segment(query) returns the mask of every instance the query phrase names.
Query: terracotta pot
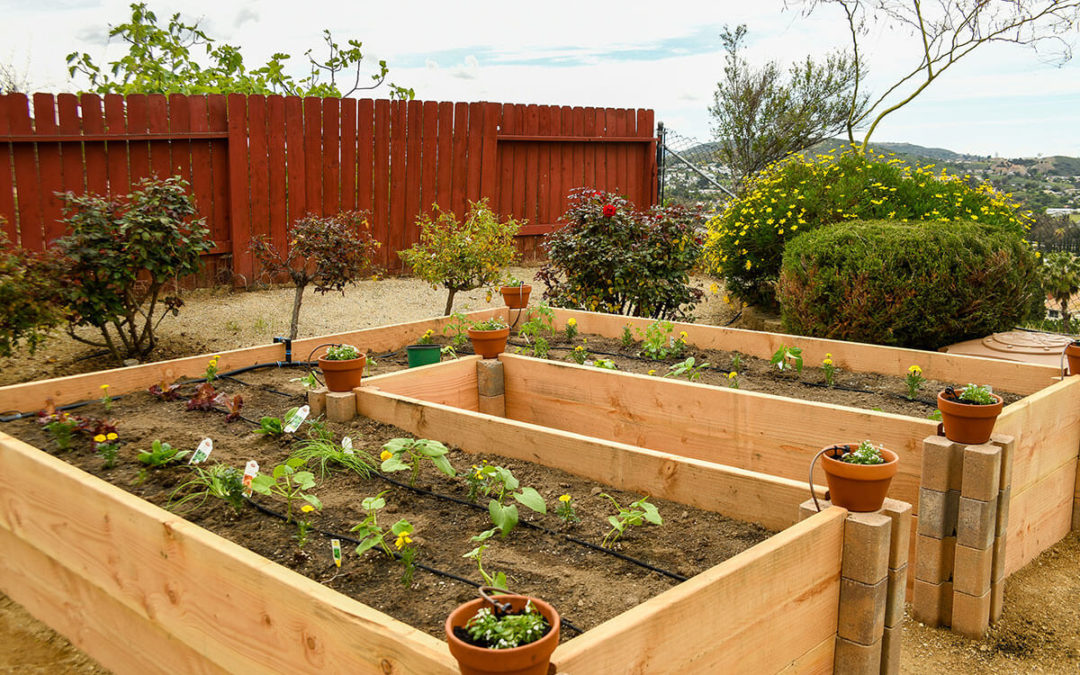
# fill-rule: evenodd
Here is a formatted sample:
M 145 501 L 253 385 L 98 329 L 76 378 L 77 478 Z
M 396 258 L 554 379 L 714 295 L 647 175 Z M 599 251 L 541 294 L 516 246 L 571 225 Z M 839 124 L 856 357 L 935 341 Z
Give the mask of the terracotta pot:
M 329 360 L 322 358 L 318 358 L 318 364 L 324 375 L 327 388 L 333 392 L 349 392 L 360 386 L 364 368 L 366 364 L 366 356 L 362 356 L 356 359 L 340 360 Z
M 560 617 L 551 605 L 539 599 L 513 595 L 499 595 L 494 597 L 501 602 L 510 602 L 515 612 L 523 609 L 529 599 L 547 620 L 551 627 L 547 634 L 535 642 L 509 649 L 486 649 L 469 644 L 456 637 L 453 632 L 453 627 L 462 627 L 488 602 L 480 597 L 457 607 L 448 617 L 445 624 L 445 631 L 451 654 L 457 659 L 462 675 L 547 675 L 551 654 L 559 643 Z
M 1080 374 L 1080 342 L 1072 342 L 1065 347 L 1065 354 L 1068 364 L 1068 373 L 1070 376 Z
M 503 286 L 499 288 L 507 307 L 511 309 L 519 309 L 527 307 L 529 298 L 531 291 L 531 285 L 522 285 L 518 286 Z
M 942 414 L 942 425 L 944 434 L 948 440 L 968 444 L 981 444 L 989 441 L 995 423 L 1003 408 L 1003 400 L 999 395 L 992 394 L 997 403 L 989 405 L 981 405 L 962 403 L 944 397 L 942 392 L 938 393 L 938 406 Z M 957 395 L 963 392 L 957 389 Z
M 830 453 L 840 454 L 839 450 L 825 452 L 821 457 L 829 489 L 832 504 L 857 512 L 868 512 L 880 509 L 886 496 L 892 479 L 898 469 L 898 456 L 892 451 L 881 448 L 881 455 L 887 461 L 883 464 L 871 465 L 862 465 L 843 462 L 833 458 Z M 841 444 L 841 446 L 848 445 L 853 451 L 860 443 Z
M 509 327 L 493 330 L 480 330 L 468 329 L 468 335 L 472 343 L 474 351 L 486 359 L 494 358 L 505 350 L 506 344 L 509 334 Z

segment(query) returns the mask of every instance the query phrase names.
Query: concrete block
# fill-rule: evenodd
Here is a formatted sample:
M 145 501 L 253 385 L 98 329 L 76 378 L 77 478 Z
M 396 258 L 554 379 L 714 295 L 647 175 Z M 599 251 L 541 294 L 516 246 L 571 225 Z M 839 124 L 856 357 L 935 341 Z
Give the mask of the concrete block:
M 916 551 L 915 578 L 935 584 L 951 580 L 953 575 L 956 538 L 952 537 L 941 539 L 919 535 L 917 540 Z
M 886 627 L 883 634 L 880 668 L 879 675 L 898 675 L 900 671 L 900 663 L 902 647 L 902 629 L 899 625 L 894 627 Z
M 955 489 L 943 492 L 926 488 L 920 488 L 918 527 L 918 533 L 940 539 L 956 535 L 959 502 L 961 493 Z
M 997 505 L 995 531 L 995 536 L 1001 537 L 1005 536 L 1007 532 L 1009 512 L 1011 501 L 1011 486 L 999 491 L 997 499 Z
M 478 398 L 478 412 L 501 417 L 505 417 L 505 396 L 501 394 L 497 396 L 490 396 L 480 395 Z M 482 361 L 477 363 L 484 363 Z
M 917 620 L 931 627 L 935 627 L 949 624 L 951 620 L 953 597 L 952 582 L 944 582 L 937 584 L 923 581 L 916 578 L 913 591 L 912 616 Z
M 991 583 L 990 624 L 996 623 L 1000 618 L 1003 612 L 1004 595 L 1005 585 L 1005 579 Z
M 963 478 L 961 492 L 963 497 L 985 501 L 992 501 L 997 498 L 999 489 L 1001 450 L 998 445 L 988 444 L 964 446 L 963 455 Z
M 1005 579 L 1006 544 L 1008 539 L 1004 536 L 995 538 L 992 550 L 993 556 L 991 579 L 991 583 Z
M 891 519 L 889 568 L 895 569 L 907 564 L 909 551 L 912 521 L 912 506 L 905 502 L 887 498 L 882 506 L 881 513 Z
M 992 547 L 996 526 L 996 511 L 997 503 L 996 498 L 991 501 L 976 500 L 962 497 L 960 501 L 957 530 L 957 544 L 978 549 L 985 549 Z
M 950 441 L 944 437 L 935 435 L 926 438 L 923 442 L 922 475 L 921 486 L 944 493 L 950 489 L 960 491 L 962 482 L 962 466 L 964 445 Z
M 350 421 L 357 415 L 357 407 L 355 394 L 352 392 L 327 392 L 325 400 L 326 414 L 328 420 L 332 422 L 341 423 Z
M 799 520 L 800 522 L 818 513 L 818 510 L 815 506 L 813 499 L 808 499 L 799 506 Z M 821 498 L 816 501 L 822 511 L 826 510 L 832 506 L 831 501 Z
M 876 584 L 870 585 L 847 579 L 841 577 L 837 634 L 841 637 L 862 644 L 871 644 L 880 640 L 884 626 L 887 595 L 887 579 L 883 579 Z
M 863 675 L 879 672 L 881 661 L 881 640 L 871 645 L 864 645 L 847 640 L 837 635 L 835 646 L 833 674 L 838 675 Z
M 1000 472 L 999 483 L 999 489 L 1003 489 L 1011 486 L 1011 481 L 1013 464 L 1017 443 L 1015 437 L 1002 434 L 993 434 L 990 439 L 990 443 L 996 445 L 1001 448 Z
M 869 585 L 875 584 L 887 578 L 892 520 L 879 512 L 849 513 L 845 522 L 841 577 Z
M 504 370 L 502 362 L 495 359 L 484 359 L 476 361 L 478 394 L 481 396 L 499 396 L 504 394 Z
M 984 636 L 989 627 L 991 594 L 989 588 L 984 594 L 976 596 L 954 591 L 951 628 L 955 632 L 970 638 L 980 638 Z
M 897 569 L 890 569 L 887 582 L 887 592 L 885 616 L 885 625 L 886 629 L 900 625 L 904 616 L 904 606 L 907 583 L 908 566 L 905 565 Z
M 955 559 L 953 577 L 954 592 L 960 592 L 974 596 L 980 596 L 989 590 L 993 568 L 994 551 L 993 547 L 985 549 L 976 549 L 965 546 L 957 545 L 955 553 Z
M 326 396 L 329 390 L 325 387 L 320 387 L 307 392 L 307 403 L 310 409 L 309 418 L 315 419 L 324 414 L 326 409 Z

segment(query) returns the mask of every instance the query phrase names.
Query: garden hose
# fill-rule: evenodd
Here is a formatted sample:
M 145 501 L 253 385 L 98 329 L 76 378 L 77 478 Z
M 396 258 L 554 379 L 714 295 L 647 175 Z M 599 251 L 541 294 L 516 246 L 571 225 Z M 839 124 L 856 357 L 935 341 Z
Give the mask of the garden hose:
M 850 446 L 846 445 L 833 445 L 823 449 L 815 454 L 810 466 L 809 475 L 809 483 L 810 491 L 816 510 L 820 512 L 821 508 L 817 499 L 813 481 L 813 472 L 816 461 L 824 453 L 831 450 L 844 450 L 846 452 L 850 451 Z M 829 496 L 827 491 L 826 498 Z

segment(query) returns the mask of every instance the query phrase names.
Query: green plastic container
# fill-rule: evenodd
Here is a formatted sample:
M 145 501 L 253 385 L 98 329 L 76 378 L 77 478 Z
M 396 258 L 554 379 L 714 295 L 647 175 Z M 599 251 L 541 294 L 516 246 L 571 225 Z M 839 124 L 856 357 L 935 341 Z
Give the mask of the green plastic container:
M 435 345 L 418 344 L 406 346 L 408 361 L 409 368 L 439 363 L 441 359 L 441 349 L 440 345 Z

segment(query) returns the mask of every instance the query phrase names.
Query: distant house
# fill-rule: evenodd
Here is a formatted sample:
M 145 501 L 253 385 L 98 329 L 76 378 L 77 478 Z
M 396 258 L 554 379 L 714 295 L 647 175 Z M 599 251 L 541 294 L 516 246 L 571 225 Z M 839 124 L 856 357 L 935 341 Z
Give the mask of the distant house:
M 1080 214 L 1080 208 L 1051 208 L 1049 207 L 1045 209 L 1046 215 L 1055 216 L 1062 216 L 1067 215 Z

